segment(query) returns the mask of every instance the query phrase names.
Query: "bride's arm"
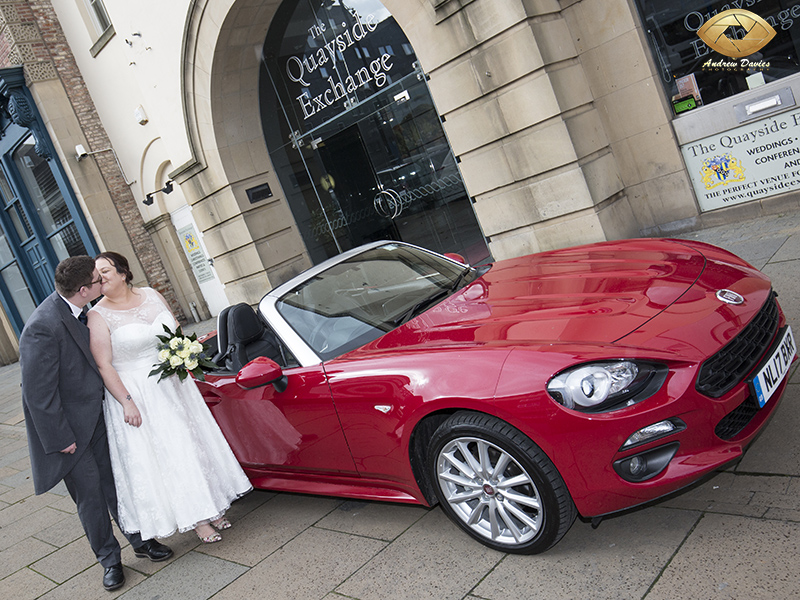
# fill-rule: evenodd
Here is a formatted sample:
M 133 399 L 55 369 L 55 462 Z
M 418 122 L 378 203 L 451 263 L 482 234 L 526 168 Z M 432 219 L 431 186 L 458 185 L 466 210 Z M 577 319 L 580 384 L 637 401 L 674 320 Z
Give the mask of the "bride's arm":
M 123 407 L 125 422 L 135 427 L 139 427 L 142 422 L 141 414 L 112 364 L 112 349 L 110 333 L 108 328 L 102 317 L 94 311 L 90 311 L 88 315 L 88 326 L 90 330 L 90 349 L 100 371 L 105 387 Z

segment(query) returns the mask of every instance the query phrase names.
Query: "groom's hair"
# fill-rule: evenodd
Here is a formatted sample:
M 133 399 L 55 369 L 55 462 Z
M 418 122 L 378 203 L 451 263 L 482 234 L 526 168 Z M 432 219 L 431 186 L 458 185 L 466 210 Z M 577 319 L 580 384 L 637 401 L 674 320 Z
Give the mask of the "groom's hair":
M 56 289 L 62 296 L 69 298 L 75 294 L 84 286 L 91 287 L 94 276 L 95 262 L 92 257 L 84 255 L 65 258 L 56 267 L 54 280 Z

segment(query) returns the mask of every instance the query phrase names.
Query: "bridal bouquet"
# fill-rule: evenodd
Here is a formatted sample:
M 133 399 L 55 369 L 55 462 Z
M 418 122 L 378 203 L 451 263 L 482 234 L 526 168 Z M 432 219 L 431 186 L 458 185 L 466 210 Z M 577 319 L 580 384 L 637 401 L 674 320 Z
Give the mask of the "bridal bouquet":
M 204 380 L 204 370 L 212 370 L 217 366 L 209 359 L 207 354 L 208 346 L 196 340 L 198 336 L 194 333 L 185 337 L 179 325 L 173 333 L 167 326 L 163 325 L 166 335 L 156 335 L 159 342 L 157 347 L 159 363 L 155 364 L 149 376 L 159 375 L 159 381 L 176 373 L 182 382 L 190 372 L 196 379 Z

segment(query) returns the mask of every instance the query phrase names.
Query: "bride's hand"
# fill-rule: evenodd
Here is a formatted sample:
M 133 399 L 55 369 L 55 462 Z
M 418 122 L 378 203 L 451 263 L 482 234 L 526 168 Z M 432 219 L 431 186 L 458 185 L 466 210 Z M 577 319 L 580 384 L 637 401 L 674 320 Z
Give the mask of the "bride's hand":
M 129 394 L 122 402 L 124 413 L 124 419 L 127 424 L 138 428 L 142 423 L 142 418 L 140 412 L 131 398 Z

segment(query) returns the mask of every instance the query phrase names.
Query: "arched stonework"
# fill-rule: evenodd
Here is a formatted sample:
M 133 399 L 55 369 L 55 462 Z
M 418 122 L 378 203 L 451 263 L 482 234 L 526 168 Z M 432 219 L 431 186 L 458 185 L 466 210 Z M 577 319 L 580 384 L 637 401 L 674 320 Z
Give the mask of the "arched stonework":
M 204 241 L 215 262 L 216 269 L 225 286 L 229 302 L 257 302 L 268 288 L 310 265 L 289 211 L 280 193 L 253 205 L 249 202 L 246 190 L 267 183 L 277 191 L 279 185 L 273 174 L 262 133 L 258 100 L 259 52 L 278 2 L 196 0 L 190 7 L 187 19 L 184 52 L 184 105 L 193 160 L 172 172 L 169 176 L 181 184 L 193 209 L 193 216 L 204 234 Z
M 676 146 L 668 130 L 668 112 L 654 90 L 652 66 L 636 44 L 641 29 L 627 0 L 582 0 L 575 2 L 528 2 L 521 0 L 385 0 L 384 4 L 410 40 L 421 63 L 453 149 L 461 162 L 461 171 L 494 257 L 501 258 L 572 244 L 634 236 L 649 227 L 697 214 Z M 277 283 L 310 263 L 268 157 L 258 118 L 258 53 L 280 0 L 194 0 L 187 16 L 184 56 L 184 101 L 194 159 L 171 174 L 185 189 L 231 301 L 256 301 L 270 283 Z M 613 78 L 625 84 L 634 104 L 653 107 L 645 116 L 635 110 L 627 120 L 608 117 L 616 97 Z M 616 59 L 618 69 L 598 82 L 595 73 L 587 74 L 585 65 L 604 60 L 604 51 L 620 41 L 632 51 Z M 251 206 L 245 190 L 269 182 L 274 197 Z M 669 172 L 656 172 L 651 163 L 653 139 L 657 139 L 659 164 L 669 166 Z M 584 23 L 596 23 L 590 31 Z

